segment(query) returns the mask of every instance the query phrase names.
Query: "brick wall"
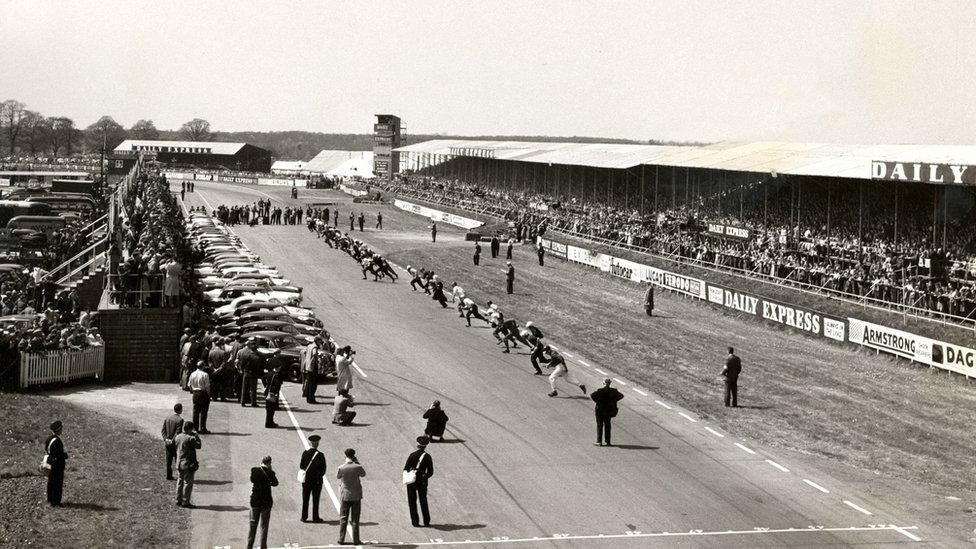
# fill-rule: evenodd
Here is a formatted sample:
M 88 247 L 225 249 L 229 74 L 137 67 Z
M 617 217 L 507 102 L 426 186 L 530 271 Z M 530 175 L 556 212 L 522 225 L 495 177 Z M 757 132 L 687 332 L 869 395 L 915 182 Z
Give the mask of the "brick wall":
M 99 329 L 105 341 L 105 381 L 165 381 L 178 364 L 178 342 L 180 335 L 180 309 L 99 309 Z

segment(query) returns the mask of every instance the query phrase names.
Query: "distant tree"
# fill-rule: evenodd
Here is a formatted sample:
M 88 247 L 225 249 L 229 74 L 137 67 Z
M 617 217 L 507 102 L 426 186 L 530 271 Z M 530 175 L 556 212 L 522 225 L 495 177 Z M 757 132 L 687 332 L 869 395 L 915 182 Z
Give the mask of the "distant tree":
M 23 117 L 26 109 L 26 105 L 19 101 L 11 99 L 0 103 L 0 128 L 4 128 L 3 129 L 10 154 L 14 154 L 19 136 L 23 126 Z
M 50 131 L 49 142 L 53 156 L 58 156 L 60 151 L 63 147 L 66 156 L 70 156 L 76 143 L 79 141 L 79 131 L 75 126 L 74 121 L 69 118 L 63 117 L 52 117 L 48 119 L 50 126 Z
M 88 143 L 89 150 L 93 151 L 99 151 L 104 144 L 107 151 L 111 151 L 126 138 L 126 130 L 110 116 L 101 116 L 100 119 L 86 128 L 85 132 Z
M 188 140 L 193 141 L 206 141 L 210 139 L 211 130 L 210 129 L 210 123 L 207 121 L 199 118 L 195 118 L 183 124 L 179 132 Z
M 136 122 L 132 127 L 129 132 L 132 138 L 142 140 L 159 140 L 159 131 L 155 126 L 152 120 L 147 120 L 143 119 Z
M 50 126 L 47 118 L 35 111 L 25 110 L 22 119 L 22 123 L 20 140 L 21 150 L 27 149 L 31 155 L 36 155 L 48 148 L 50 133 Z

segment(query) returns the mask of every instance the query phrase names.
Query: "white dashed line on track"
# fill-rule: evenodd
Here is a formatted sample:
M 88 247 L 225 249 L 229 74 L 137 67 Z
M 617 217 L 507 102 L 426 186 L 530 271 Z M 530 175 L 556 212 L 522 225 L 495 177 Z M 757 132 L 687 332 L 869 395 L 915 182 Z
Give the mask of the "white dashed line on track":
M 636 388 L 632 388 L 634 391 L 643 396 L 648 396 L 648 393 Z
M 672 407 L 665 403 L 659 400 L 655 400 L 656 403 L 661 406 L 669 410 L 672 410 Z
M 906 528 L 893 525 L 890 525 L 890 528 L 916 542 L 921 541 L 920 537 L 915 535 L 910 532 L 908 532 Z
M 804 483 L 805 483 L 818 490 L 824 493 L 830 494 L 829 490 L 812 481 L 808 479 L 802 479 Z
M 567 357 L 572 358 L 575 356 L 573 354 L 566 352 L 562 353 Z M 558 351 L 558 348 L 557 349 Z
M 357 363 L 353 362 L 353 365 L 362 377 L 366 378 L 368 377 L 366 373 L 359 367 Z
M 745 446 L 740 443 L 736 442 L 734 445 L 745 451 L 750 454 L 755 455 L 756 453 L 755 451 Z
M 691 422 L 696 423 L 698 422 L 698 420 L 688 415 L 683 412 L 679 412 L 679 415 Z
M 590 367 L 592 366 L 584 360 L 579 360 L 579 363 L 585 366 Z
M 603 375 L 608 375 L 607 372 L 604 371 L 598 368 L 594 368 L 595 371 Z
M 613 380 L 622 385 L 626 386 L 628 384 L 622 380 L 618 378 L 614 377 Z
M 788 473 L 791 471 L 787 468 L 779 464 L 772 460 L 768 459 L 764 460 L 772 466 L 778 469 L 783 472 Z
M 852 502 L 847 500 L 843 500 L 843 503 L 852 508 L 866 515 L 871 516 L 872 514 L 871 512 L 857 505 Z
M 724 438 L 726 436 L 725 435 L 711 428 L 706 426 L 705 429 L 706 430 L 716 436 L 720 438 Z

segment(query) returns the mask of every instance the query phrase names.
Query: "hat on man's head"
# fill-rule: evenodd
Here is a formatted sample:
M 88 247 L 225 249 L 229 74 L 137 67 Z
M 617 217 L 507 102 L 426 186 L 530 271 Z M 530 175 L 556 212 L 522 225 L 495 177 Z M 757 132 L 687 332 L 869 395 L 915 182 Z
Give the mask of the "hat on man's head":
M 314 434 L 308 437 L 308 442 L 318 442 L 321 440 L 321 436 L 317 435 L 318 434 Z
M 430 440 L 426 435 L 422 435 L 417 437 L 416 441 L 417 441 L 418 446 L 426 446 L 429 444 Z

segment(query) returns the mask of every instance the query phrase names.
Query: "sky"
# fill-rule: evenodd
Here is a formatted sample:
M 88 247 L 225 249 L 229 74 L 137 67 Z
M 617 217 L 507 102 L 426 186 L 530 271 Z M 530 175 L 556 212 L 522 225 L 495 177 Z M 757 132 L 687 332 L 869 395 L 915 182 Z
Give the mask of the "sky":
M 399 114 L 408 133 L 583 136 L 704 142 L 728 140 L 776 140 L 861 144 L 975 144 L 976 132 L 976 2 L 824 1 L 522 1 L 212 2 L 2 1 L 0 14 L 0 100 L 17 99 L 45 115 L 68 115 L 82 128 L 106 113 L 127 127 L 145 117 L 162 129 L 174 129 L 194 117 L 205 118 L 215 130 L 242 131 L 294 130 L 370 133 L 375 112 Z

